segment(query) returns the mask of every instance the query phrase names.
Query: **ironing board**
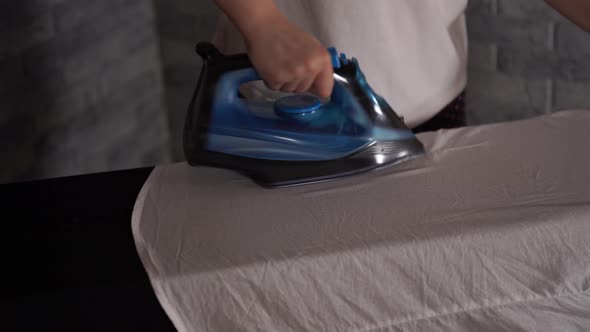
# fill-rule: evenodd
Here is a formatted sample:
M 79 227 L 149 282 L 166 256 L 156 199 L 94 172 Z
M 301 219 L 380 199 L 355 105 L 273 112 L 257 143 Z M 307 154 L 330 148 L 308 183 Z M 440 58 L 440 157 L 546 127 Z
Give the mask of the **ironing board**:
M 428 151 L 424 157 L 391 168 L 326 183 L 282 189 L 262 189 L 248 179 L 230 171 L 210 168 L 193 168 L 181 163 L 157 167 L 147 180 L 135 203 L 132 226 L 136 246 L 159 302 L 179 331 L 545 331 L 575 331 L 590 330 L 590 110 L 562 111 L 525 120 L 419 134 Z

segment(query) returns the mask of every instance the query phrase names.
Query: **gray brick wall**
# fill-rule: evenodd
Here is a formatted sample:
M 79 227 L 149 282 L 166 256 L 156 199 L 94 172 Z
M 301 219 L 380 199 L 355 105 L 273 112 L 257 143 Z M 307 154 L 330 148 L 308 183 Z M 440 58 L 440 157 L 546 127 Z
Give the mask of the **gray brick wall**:
M 29 0 L 25 1 L 4 1 L 0 6 L 0 105 L 0 157 L 3 162 L 0 168 L 0 182 L 6 182 L 77 174 L 144 166 L 169 160 L 169 153 L 167 120 L 163 98 L 163 86 L 152 2 L 144 0 Z
M 567 20 L 541 0 L 469 0 L 467 18 L 470 47 L 469 64 L 469 77 L 466 103 L 471 124 L 516 120 L 569 108 L 590 108 L 590 35 Z
M 214 30 L 217 11 L 212 1 L 178 0 L 25 0 L 0 3 L 0 94 L 0 157 L 3 162 L 0 172 L 0 182 L 59 176 L 144 166 L 183 159 L 181 137 L 185 114 L 199 73 L 200 60 L 193 50 L 197 41 L 210 39 Z M 515 120 L 566 108 L 590 106 L 590 36 L 559 15 L 540 0 L 470 0 L 467 17 L 470 49 L 467 100 L 469 123 L 474 124 Z
M 166 91 L 166 104 L 168 109 L 172 156 L 174 161 L 184 160 L 182 149 L 182 131 L 188 106 L 197 81 L 201 64 L 201 60 L 195 52 L 195 46 L 198 41 L 210 40 L 215 28 L 215 22 L 218 12 L 213 1 L 177 0 L 155 0 L 158 33 L 160 38 L 161 53 Z

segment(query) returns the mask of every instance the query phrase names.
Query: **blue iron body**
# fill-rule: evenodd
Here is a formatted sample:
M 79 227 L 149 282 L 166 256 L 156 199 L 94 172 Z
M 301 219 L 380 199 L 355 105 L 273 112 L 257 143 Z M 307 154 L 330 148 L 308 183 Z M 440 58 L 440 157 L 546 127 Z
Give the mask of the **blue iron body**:
M 395 164 L 424 153 L 424 149 L 413 133 L 383 98 L 370 87 L 356 59 L 348 59 L 333 48 L 329 48 L 334 69 L 334 87 L 329 100 L 322 100 L 311 94 L 290 94 L 273 101 L 250 100 L 240 96 L 238 92 L 241 84 L 261 80 L 251 64 L 246 54 L 223 55 L 210 43 L 199 43 L 196 49 L 204 62 L 198 84 L 187 114 L 184 136 L 185 155 L 189 164 L 229 168 L 243 173 L 265 187 L 281 187 L 329 180 Z

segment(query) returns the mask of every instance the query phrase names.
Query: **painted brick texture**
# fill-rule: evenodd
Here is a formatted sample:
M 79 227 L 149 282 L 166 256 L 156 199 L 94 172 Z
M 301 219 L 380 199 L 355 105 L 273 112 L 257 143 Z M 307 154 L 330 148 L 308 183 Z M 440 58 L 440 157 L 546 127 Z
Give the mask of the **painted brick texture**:
M 576 26 L 550 7 L 543 1 L 519 0 L 470 0 L 467 13 L 468 30 L 470 46 L 469 77 L 466 103 L 471 124 L 517 120 L 567 108 L 590 108 L 590 35 Z
M 209 39 L 214 31 L 217 12 L 213 1 L 177 0 L 28 0 L 24 1 L 6 1 L 0 4 L 0 97 L 0 158 L 4 161 L 0 173 L 0 182 L 59 176 L 136 167 L 183 160 L 181 137 L 185 114 L 200 71 L 200 60 L 194 51 L 195 42 Z M 469 124 L 517 120 L 567 108 L 590 108 L 590 35 L 568 21 L 542 1 L 522 0 L 469 0 L 467 12 L 469 51 L 467 103 Z
M 0 158 L 4 161 L 0 173 L 0 183 L 70 175 L 144 166 L 169 160 L 169 143 L 163 84 L 160 69 L 158 38 L 155 28 L 153 7 L 150 1 L 138 0 L 60 0 L 40 1 L 8 1 L 0 5 L 0 89 Z
M 166 103 L 168 111 L 172 156 L 174 161 L 184 160 L 182 149 L 182 131 L 188 106 L 197 82 L 201 64 L 201 60 L 195 52 L 195 46 L 198 41 L 210 40 L 214 32 L 218 11 L 213 1 L 175 0 L 155 0 L 157 23 L 166 91 Z

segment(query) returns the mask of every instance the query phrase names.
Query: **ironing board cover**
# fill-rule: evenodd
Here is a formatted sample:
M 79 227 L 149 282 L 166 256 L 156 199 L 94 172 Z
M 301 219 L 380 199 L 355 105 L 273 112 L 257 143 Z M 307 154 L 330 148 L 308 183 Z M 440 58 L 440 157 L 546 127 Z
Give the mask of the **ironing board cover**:
M 137 199 L 132 224 L 136 246 L 158 299 L 179 331 L 581 331 L 590 329 L 590 111 L 564 111 L 525 120 L 419 134 L 428 151 L 426 156 L 396 167 L 326 183 L 276 190 L 262 189 L 248 179 L 230 171 L 208 168 L 192 168 L 181 162 L 154 169 Z

